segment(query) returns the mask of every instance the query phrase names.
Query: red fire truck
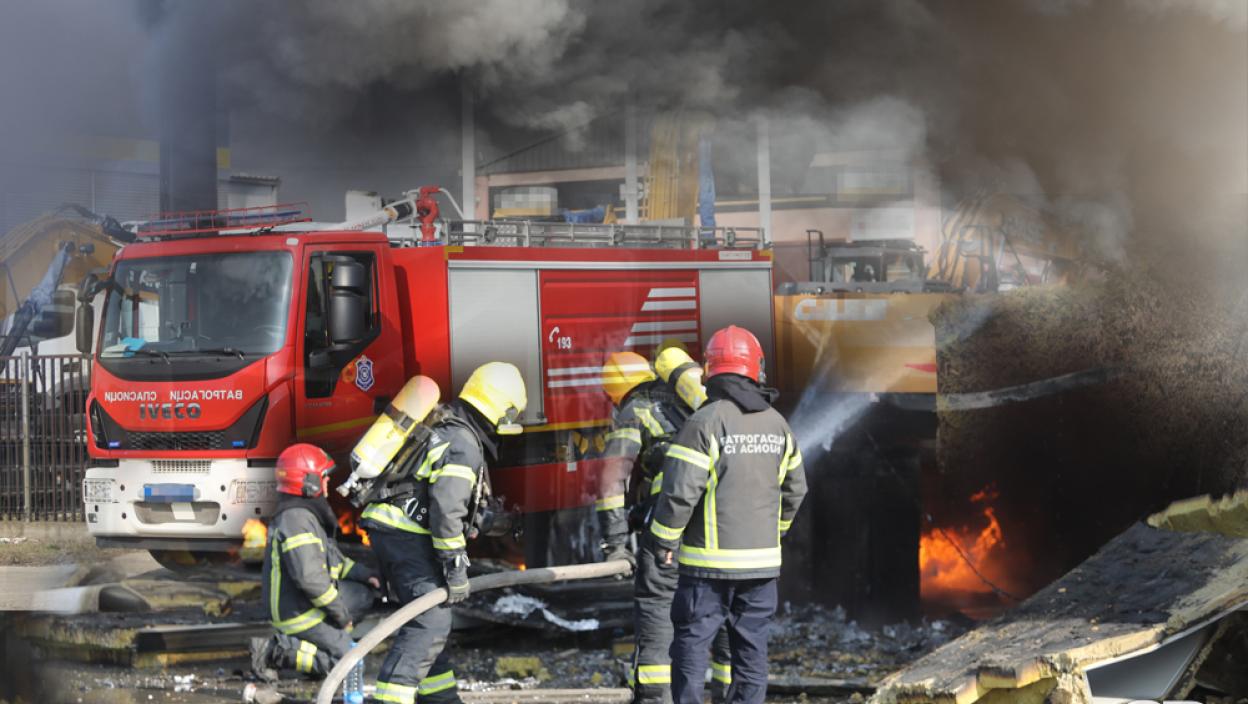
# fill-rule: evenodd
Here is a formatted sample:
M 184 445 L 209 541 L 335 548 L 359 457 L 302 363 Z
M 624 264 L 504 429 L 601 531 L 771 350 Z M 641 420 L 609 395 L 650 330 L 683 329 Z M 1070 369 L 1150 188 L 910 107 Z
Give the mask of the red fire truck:
M 88 527 L 100 545 L 147 548 L 159 557 L 233 551 L 246 521 L 267 516 L 275 501 L 272 471 L 277 454 L 295 440 L 320 444 L 346 466 L 346 454 L 392 397 L 413 374 L 431 376 L 450 399 L 477 365 L 494 359 L 513 363 L 524 373 L 530 401 L 522 419 L 527 433 L 502 449 L 507 461 L 492 473 L 494 491 L 511 508 L 538 517 L 583 509 L 599 497 L 599 462 L 579 451 L 575 439 L 608 425 L 612 409 L 599 384 L 599 368 L 610 351 L 634 350 L 647 356 L 668 339 L 683 343 L 695 356 L 711 332 L 731 322 L 752 329 L 770 350 L 773 338 L 771 256 L 756 232 L 673 227 L 494 221 L 438 221 L 433 229 L 426 209 L 409 239 L 372 231 L 262 221 L 255 213 L 198 215 L 153 222 L 117 254 L 108 277 L 91 286 L 79 310 L 80 347 L 96 350 L 88 408 L 90 462 L 82 488 Z M 528 561 L 538 565 L 551 554 L 542 530 L 526 536 Z M 91 293 L 106 290 L 98 336 L 92 332 Z M 416 216 L 412 209 L 390 209 L 388 220 Z

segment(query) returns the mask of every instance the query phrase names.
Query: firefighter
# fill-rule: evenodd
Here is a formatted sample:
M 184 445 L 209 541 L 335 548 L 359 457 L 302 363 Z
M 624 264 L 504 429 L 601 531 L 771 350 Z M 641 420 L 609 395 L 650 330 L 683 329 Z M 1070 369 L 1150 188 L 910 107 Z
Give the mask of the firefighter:
M 361 515 L 390 591 L 403 605 L 439 587 L 447 588 L 448 601 L 404 625 L 397 633 L 379 673 L 375 697 L 376 701 L 409 704 L 419 695 L 423 703 L 459 702 L 455 675 L 443 650 L 453 623 L 450 605 L 464 601 L 469 593 L 466 535 L 472 527 L 481 486 L 488 487 L 487 458 L 496 459 L 498 436 L 520 433 L 517 418 L 526 406 L 526 390 L 519 370 L 509 363 L 490 362 L 474 370 L 457 399 L 434 410 L 426 420 L 432 432 L 420 451 L 413 453 L 401 470 L 412 480 L 403 491 L 368 506 Z
M 309 444 L 296 444 L 280 453 L 275 470 L 279 495 L 275 516 L 271 519 L 263 566 L 262 601 L 269 606 L 271 622 L 276 632 L 271 638 L 251 640 L 252 670 L 261 680 L 277 680 L 277 669 L 289 669 L 323 678 L 352 645 L 352 623 L 372 605 L 380 585 L 377 577 L 367 568 L 342 555 L 335 540 L 337 519 L 326 498 L 326 487 L 335 462 L 321 449 Z
M 681 402 L 665 379 L 658 380 L 645 358 L 635 352 L 617 352 L 609 356 L 602 370 L 603 386 L 616 408 L 604 455 L 610 463 L 603 474 L 611 479 L 611 488 L 597 505 L 603 540 L 604 559 L 626 559 L 634 564 L 634 619 L 635 647 L 630 678 L 634 686 L 634 703 L 670 702 L 671 667 L 668 653 L 672 639 L 670 612 L 677 579 L 673 570 L 660 570 L 643 544 L 637 561 L 628 551 L 629 515 L 638 516 L 643 525 L 663 478 L 656 474 L 672 437 L 693 411 Z M 715 643 L 715 661 L 724 665 L 714 669 L 713 701 L 720 701 L 727 679 L 728 647 L 726 631 Z M 656 361 L 666 364 L 682 360 L 666 350 Z M 658 365 L 670 373 L 674 367 Z
M 675 635 L 671 649 L 673 698 L 680 704 L 701 704 L 708 646 L 726 620 L 730 634 L 732 682 L 727 693 L 729 702 L 763 703 L 767 685 L 767 631 L 777 603 L 777 584 L 781 563 L 780 540 L 790 526 L 806 490 L 802 458 L 786 421 L 771 406 L 778 393 L 763 386 L 763 351 L 757 339 L 746 330 L 732 325 L 715 333 L 708 342 L 705 357 L 708 400 L 687 422 L 668 449 L 662 468 L 663 480 L 647 538 L 657 567 L 670 570 L 678 564 L 679 579 L 671 614 Z

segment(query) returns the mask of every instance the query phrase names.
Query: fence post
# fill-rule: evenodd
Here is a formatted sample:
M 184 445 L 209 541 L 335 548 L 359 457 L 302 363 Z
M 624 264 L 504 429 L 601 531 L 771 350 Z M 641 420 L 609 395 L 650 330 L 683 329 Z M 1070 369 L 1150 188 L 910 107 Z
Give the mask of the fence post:
M 23 350 L 20 357 L 19 382 L 21 386 L 21 405 L 22 465 L 23 499 L 25 518 L 28 522 L 33 519 L 33 511 L 31 485 L 30 447 L 30 398 L 29 385 L 31 377 L 30 368 L 30 355 L 28 350 Z

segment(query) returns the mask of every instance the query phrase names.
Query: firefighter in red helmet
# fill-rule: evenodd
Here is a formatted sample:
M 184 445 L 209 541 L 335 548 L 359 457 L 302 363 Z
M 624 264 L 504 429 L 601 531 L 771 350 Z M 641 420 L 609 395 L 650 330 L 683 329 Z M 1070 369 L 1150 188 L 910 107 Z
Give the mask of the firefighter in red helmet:
M 275 470 L 279 497 L 275 514 L 270 521 L 263 568 L 262 595 L 275 632 L 269 639 L 255 638 L 251 641 L 252 672 L 257 676 L 270 681 L 277 678 L 277 670 L 288 669 L 323 678 L 352 645 L 351 630 L 354 620 L 372 606 L 380 585 L 376 574 L 342 555 L 336 542 L 337 519 L 326 498 L 327 482 L 335 463 L 321 448 L 308 444 L 296 444 L 280 453 Z
M 671 650 L 673 700 L 679 704 L 701 704 L 708 648 L 720 627 L 726 622 L 730 633 L 731 673 L 727 702 L 762 704 L 767 688 L 767 631 L 777 603 L 777 584 L 781 563 L 780 539 L 787 531 L 806 492 L 801 456 L 788 424 L 772 405 L 778 393 L 764 386 L 763 351 L 753 333 L 732 325 L 713 334 L 704 353 L 707 399 L 683 427 L 667 451 L 662 467 L 662 486 L 647 536 L 658 567 L 680 572 L 671 614 L 675 634 Z

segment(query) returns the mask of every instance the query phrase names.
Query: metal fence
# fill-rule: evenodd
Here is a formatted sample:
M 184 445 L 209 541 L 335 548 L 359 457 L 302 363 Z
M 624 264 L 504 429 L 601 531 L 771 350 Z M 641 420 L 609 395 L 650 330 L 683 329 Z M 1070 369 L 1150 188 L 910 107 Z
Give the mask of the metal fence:
M 86 399 L 89 389 L 90 359 L 77 355 L 23 355 L 0 358 L 0 519 L 77 520 L 82 518 L 81 485 L 87 460 L 86 439 Z

